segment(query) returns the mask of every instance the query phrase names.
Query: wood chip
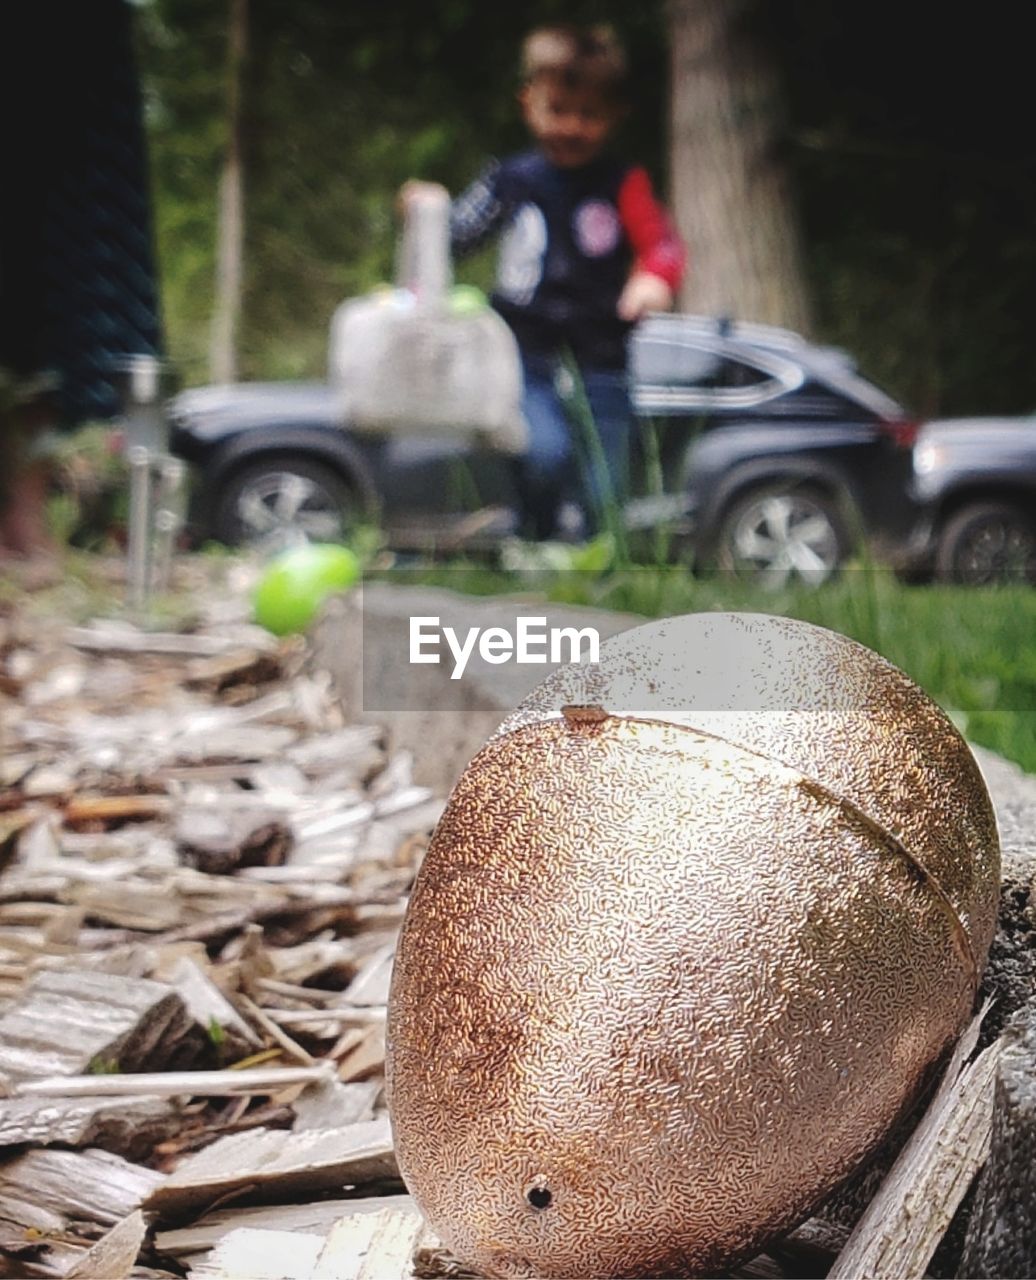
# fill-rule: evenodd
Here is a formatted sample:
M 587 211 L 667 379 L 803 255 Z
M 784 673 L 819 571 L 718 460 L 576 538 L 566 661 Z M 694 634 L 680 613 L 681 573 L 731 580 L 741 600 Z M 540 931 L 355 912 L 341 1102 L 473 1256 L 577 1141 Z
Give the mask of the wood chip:
M 242 1056 L 248 1052 L 262 1047 L 262 1042 L 212 980 L 202 970 L 196 962 L 186 956 L 179 956 L 160 973 L 163 978 L 177 989 L 189 1013 L 211 1038 L 217 1028 L 220 1047 L 226 1058 Z
M 143 1214 L 136 1210 L 115 1226 L 90 1248 L 64 1275 L 64 1280 L 125 1280 L 132 1272 L 146 1232 L 146 1226 Z
M 258 653 L 250 649 L 238 649 L 208 657 L 197 658 L 189 663 L 185 678 L 188 687 L 211 687 L 217 691 L 223 690 L 231 686 L 244 683 L 255 685 L 270 682 L 279 676 L 283 669 L 278 655 L 269 653 Z
M 374 1213 L 353 1214 L 336 1221 L 325 1237 L 308 1233 L 239 1227 L 224 1237 L 209 1255 L 190 1270 L 192 1280 L 282 1280 L 409 1280 L 412 1274 L 412 1256 L 424 1226 L 417 1212 L 386 1208 Z
M 382 1088 L 381 1081 L 345 1084 L 335 1080 L 307 1086 L 293 1104 L 296 1119 L 292 1129 L 296 1132 L 343 1127 L 372 1119 L 375 1101 Z
M 226 1235 L 206 1258 L 193 1267 L 189 1273 L 191 1280 L 299 1280 L 311 1276 L 324 1244 L 322 1237 L 305 1233 L 248 1228 L 239 1228 Z
M 352 1199 L 319 1200 L 305 1203 L 215 1209 L 189 1225 L 158 1231 L 155 1238 L 155 1247 L 161 1253 L 176 1259 L 185 1259 L 212 1249 L 233 1230 L 244 1227 L 295 1232 L 316 1235 L 322 1240 L 337 1221 L 345 1217 L 361 1213 L 375 1213 L 385 1209 L 418 1213 L 416 1206 L 408 1195 L 395 1195 Z
M 119 625 L 69 628 L 65 636 L 68 643 L 81 650 L 95 652 L 162 655 L 184 657 L 213 657 L 217 655 L 234 653 L 240 651 L 240 641 L 232 637 L 226 638 L 210 635 L 191 635 L 176 633 L 142 632 Z M 272 637 L 265 636 L 261 643 L 264 648 L 275 649 L 276 643 Z
M 159 1062 L 168 1062 L 179 1045 L 198 1032 L 179 995 L 171 987 L 146 980 L 78 970 L 41 972 L 29 982 L 20 998 L 0 1015 L 0 1074 L 16 1081 L 44 1076 L 81 1074 L 91 1070 L 133 1072 Z
M 221 803 L 187 808 L 180 811 L 174 823 L 174 834 L 181 853 L 187 863 L 207 873 L 228 874 L 244 867 L 268 867 L 281 865 L 291 850 L 294 838 L 290 829 L 275 811 L 254 802 L 248 810 L 238 810 Z
M 119 822 L 150 820 L 168 814 L 171 804 L 170 798 L 165 795 L 130 795 L 78 796 L 68 802 L 64 809 L 64 822 L 71 827 L 78 827 L 94 824 L 110 825 Z
M 990 1157 L 978 1181 L 958 1276 L 1022 1276 L 1036 1274 L 1036 1000 L 1031 1000 L 1009 1019 L 1002 1037 L 996 1084 Z
M 379 1214 L 351 1216 L 336 1223 L 326 1238 L 323 1248 L 310 1275 L 313 1280 L 408 1280 L 412 1274 L 411 1261 L 415 1246 L 423 1231 L 423 1222 L 418 1214 L 383 1209 Z
M 63 1220 L 83 1220 L 111 1227 L 141 1206 L 142 1201 L 163 1182 L 163 1175 L 102 1150 L 66 1151 L 54 1149 L 35 1149 L 0 1162 L 0 1217 L 30 1227 L 35 1225 L 41 1210 Z
M 205 1206 L 248 1188 L 287 1196 L 399 1178 L 387 1118 L 335 1130 L 307 1130 L 300 1133 L 259 1130 L 223 1138 L 184 1161 L 149 1197 L 144 1207 L 167 1215 Z
M 430 1227 L 426 1224 L 415 1245 L 412 1266 L 412 1275 L 423 1280 L 466 1280 L 470 1277 L 481 1280 L 481 1274 L 462 1263 L 451 1253 Z
M 166 1100 L 151 1096 L 117 1098 L 91 1096 L 76 1098 L 61 1098 L 42 1101 L 38 1097 L 0 1099 L 0 1147 L 24 1144 L 47 1146 L 59 1143 L 69 1147 L 97 1146 L 130 1158 L 144 1158 L 156 1141 L 174 1132 L 181 1124 L 179 1109 Z
M 828 1280 L 885 1280 L 890 1276 L 921 1276 L 975 1175 L 988 1155 L 993 1108 L 993 1088 L 1000 1045 L 996 1041 L 968 1066 L 964 1066 L 976 1043 L 984 1011 L 974 1019 L 959 1042 L 936 1095 L 828 1274 Z
M 338 1070 L 339 1078 L 344 1082 L 362 1080 L 368 1078 L 373 1074 L 383 1071 L 386 1051 L 384 1026 L 375 1023 L 366 1030 L 361 1041 L 341 1057 Z
M 369 958 L 343 994 L 343 1002 L 360 1006 L 387 1006 L 396 946 L 394 941 L 381 948 Z
M 248 997 L 242 993 L 237 998 L 241 1007 L 249 1018 L 266 1032 L 274 1042 L 283 1049 L 289 1058 L 308 1066 L 314 1065 L 315 1059 L 270 1018 Z

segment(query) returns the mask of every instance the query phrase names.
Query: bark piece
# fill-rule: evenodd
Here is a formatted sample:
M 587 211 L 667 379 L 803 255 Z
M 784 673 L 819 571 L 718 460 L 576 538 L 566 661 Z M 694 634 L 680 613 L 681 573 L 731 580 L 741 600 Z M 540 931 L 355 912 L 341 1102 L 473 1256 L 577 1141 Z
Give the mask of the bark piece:
M 959 1276 L 982 1278 L 1036 1276 L 1036 1001 L 1032 1001 L 1012 1018 L 1001 1041 L 1001 1052 L 996 1082 L 990 1157 L 978 1182 L 974 1204 L 967 1231 Z
M 387 1209 L 373 1215 L 356 1215 L 340 1220 L 329 1232 L 311 1275 L 312 1280 L 408 1280 L 412 1274 L 411 1260 L 417 1242 L 423 1231 L 423 1221 L 418 1213 Z
M 481 1274 L 460 1263 L 430 1228 L 426 1226 L 416 1242 L 412 1262 L 412 1275 L 420 1280 L 481 1280 Z
M 970 1065 L 964 1066 L 977 1041 L 982 1017 L 980 1013 L 961 1038 L 931 1104 L 862 1217 L 828 1275 L 828 1280 L 881 1280 L 888 1276 L 921 1276 L 989 1150 L 993 1089 L 999 1043 L 989 1046 Z
M 34 1097 L 0 1100 L 0 1147 L 24 1144 L 47 1146 L 58 1143 L 72 1147 L 94 1146 L 131 1158 L 144 1158 L 156 1142 L 176 1131 L 182 1124 L 178 1109 L 167 1100 L 151 1096 L 131 1098 L 86 1097 L 45 1100 Z
M 0 1218 L 28 1228 L 38 1226 L 41 1218 L 67 1223 L 69 1219 L 89 1221 L 112 1227 L 139 1207 L 144 1198 L 163 1182 L 164 1175 L 124 1160 L 118 1156 L 102 1150 L 66 1151 L 54 1149 L 36 1149 L 0 1162 Z
M 343 1084 L 336 1080 L 308 1086 L 292 1104 L 296 1115 L 293 1132 L 317 1129 L 327 1129 L 343 1127 L 372 1119 L 375 1101 L 382 1088 L 381 1081 Z
M 995 803 L 1002 847 L 1003 877 L 997 927 L 981 988 L 982 995 L 995 1001 L 983 1028 L 982 1043 L 989 1043 L 998 1036 L 1014 1012 L 1036 996 L 1036 819 L 1036 778 L 990 752 L 976 747 L 975 754 Z
M 93 882 L 76 879 L 72 873 L 67 876 L 67 882 L 58 893 L 63 899 L 82 908 L 85 914 L 97 923 L 143 932 L 158 932 L 174 928 L 185 916 L 185 903 L 178 894 L 172 893 L 164 897 L 156 894 L 154 883 L 141 880 L 131 880 L 119 876 L 113 867 L 111 880 Z
M 417 1213 L 416 1205 L 408 1195 L 317 1201 L 312 1203 L 216 1209 L 187 1226 L 158 1232 L 155 1238 L 155 1247 L 161 1254 L 178 1259 L 186 1259 L 213 1248 L 232 1231 L 245 1227 L 313 1234 L 323 1239 L 337 1221 L 344 1217 L 362 1213 L 374 1213 L 386 1208 Z
M 83 1074 L 91 1070 L 130 1072 L 146 1070 L 151 1064 L 167 1064 L 190 1034 L 196 1036 L 196 1025 L 176 992 L 168 986 L 147 980 L 79 969 L 43 971 L 31 980 L 20 997 L 0 1017 L 0 1074 L 17 1081 L 42 1076 Z
M 309 1280 L 324 1244 L 321 1236 L 301 1232 L 246 1228 L 240 1228 L 225 1236 L 209 1254 L 188 1272 L 190 1280 L 263 1280 Z M 347 1280 L 344 1275 L 338 1280 Z
M 118 624 L 98 624 L 90 627 L 75 627 L 68 630 L 65 637 L 68 643 L 78 649 L 90 652 L 165 655 L 179 657 L 211 657 L 241 651 L 240 637 L 225 637 L 216 635 L 146 632 Z M 273 650 L 277 643 L 274 638 L 257 628 L 249 636 L 251 648 Z
M 115 1226 L 91 1247 L 65 1274 L 64 1280 L 125 1280 L 132 1272 L 146 1232 L 146 1226 L 142 1213 L 136 1210 Z
M 187 808 L 180 813 L 175 824 L 175 836 L 182 855 L 188 864 L 208 874 L 228 874 L 240 868 L 259 866 L 268 867 L 281 865 L 292 848 L 293 838 L 290 828 L 281 820 L 278 813 L 267 808 L 257 807 L 247 810 L 236 810 L 223 804 L 213 804 L 203 807 Z
M 343 1001 L 357 1006 L 383 1006 L 387 1005 L 396 946 L 394 941 L 381 948 L 367 960 L 342 996 Z
M 190 688 L 211 688 L 216 693 L 239 684 L 257 685 L 272 682 L 283 674 L 283 663 L 280 655 L 269 653 L 259 653 L 249 649 L 239 649 L 226 653 L 194 659 L 189 663 L 184 682 Z
M 399 1177 L 387 1119 L 379 1119 L 341 1129 L 309 1130 L 298 1133 L 279 1130 L 260 1130 L 224 1137 L 182 1163 L 147 1199 L 145 1207 L 165 1213 L 179 1212 L 222 1200 L 247 1189 L 265 1193 L 275 1190 L 278 1195 L 294 1195 Z
M 191 1280 L 234 1280 L 245 1275 L 251 1280 L 408 1280 L 412 1275 L 412 1255 L 424 1228 L 420 1215 L 413 1209 L 385 1208 L 373 1213 L 352 1214 L 336 1221 L 325 1236 L 312 1233 L 256 1228 L 239 1228 L 226 1235 L 204 1260 L 196 1264 L 190 1272 Z
M 380 1024 L 373 1024 L 367 1029 L 358 1044 L 348 1050 L 341 1059 L 338 1071 L 339 1077 L 344 1081 L 360 1081 L 384 1070 L 386 1052 L 385 1037 L 385 1027 Z
M 79 796 L 69 801 L 64 808 L 64 819 L 66 826 L 77 827 L 99 824 L 105 826 L 131 821 L 145 821 L 164 816 L 169 812 L 171 802 L 169 797 L 163 794 L 153 795 L 129 794 L 125 795 Z

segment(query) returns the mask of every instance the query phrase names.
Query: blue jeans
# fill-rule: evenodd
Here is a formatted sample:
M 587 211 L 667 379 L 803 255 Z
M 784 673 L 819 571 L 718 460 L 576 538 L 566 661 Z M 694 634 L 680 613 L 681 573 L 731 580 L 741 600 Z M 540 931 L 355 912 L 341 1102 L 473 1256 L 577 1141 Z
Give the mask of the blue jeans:
M 521 516 L 524 536 L 542 540 L 554 536 L 561 500 L 574 489 L 580 494 L 588 535 L 601 531 L 609 503 L 621 504 L 626 498 L 632 418 L 626 371 L 575 366 L 557 357 L 523 354 L 524 393 L 522 406 L 529 430 L 528 449 L 518 464 L 517 485 L 522 506 Z

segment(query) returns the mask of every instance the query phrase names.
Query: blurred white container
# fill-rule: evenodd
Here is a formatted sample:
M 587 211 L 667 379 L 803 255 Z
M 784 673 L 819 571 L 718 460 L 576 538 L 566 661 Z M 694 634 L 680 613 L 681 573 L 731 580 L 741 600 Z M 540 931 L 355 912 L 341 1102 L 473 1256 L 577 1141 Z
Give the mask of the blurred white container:
M 477 312 L 450 308 L 449 199 L 445 193 L 422 192 L 408 202 L 399 263 L 399 288 L 379 290 L 369 296 L 345 301 L 333 315 L 330 334 L 329 379 L 338 396 L 343 417 L 354 430 L 377 432 L 413 431 L 485 438 L 494 448 L 518 454 L 524 451 L 528 433 L 521 411 L 522 376 L 517 347 L 507 324 L 489 307 Z

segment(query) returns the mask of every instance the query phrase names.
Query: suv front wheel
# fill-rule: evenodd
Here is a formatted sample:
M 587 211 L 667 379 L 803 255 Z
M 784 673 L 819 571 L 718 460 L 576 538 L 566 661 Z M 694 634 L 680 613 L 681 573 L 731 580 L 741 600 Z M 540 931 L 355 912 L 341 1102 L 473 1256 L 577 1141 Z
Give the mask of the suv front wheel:
M 303 538 L 315 542 L 339 542 L 346 534 L 357 512 L 354 497 L 346 481 L 332 468 L 314 460 L 272 455 L 248 463 L 231 473 L 218 492 L 213 505 L 212 532 L 217 539 L 229 545 L 254 547 L 273 552 Z
M 779 588 L 799 582 L 815 587 L 833 577 L 849 553 L 849 538 L 837 499 L 817 489 L 793 484 L 774 483 L 753 489 L 733 502 L 722 518 L 715 546 L 715 565 L 768 587 Z

